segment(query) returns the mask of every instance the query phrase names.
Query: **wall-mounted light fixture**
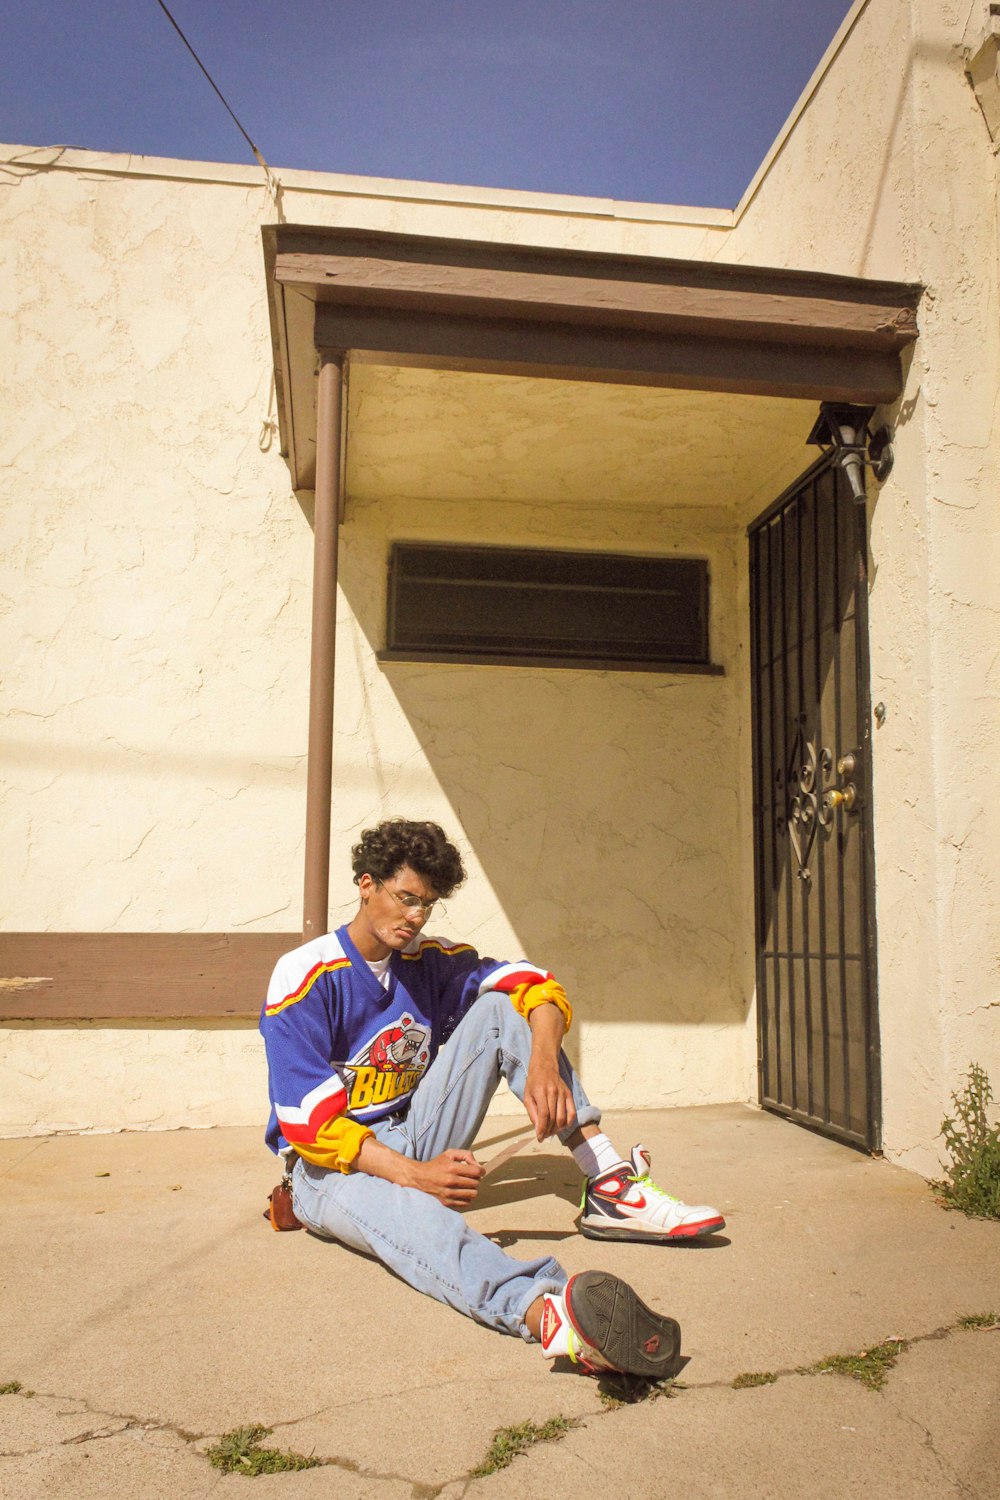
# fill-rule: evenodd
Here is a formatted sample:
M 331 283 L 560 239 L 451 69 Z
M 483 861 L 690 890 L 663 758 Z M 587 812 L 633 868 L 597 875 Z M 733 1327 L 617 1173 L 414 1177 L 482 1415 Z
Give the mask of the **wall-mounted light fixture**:
M 872 433 L 868 425 L 875 408 L 825 401 L 806 442 L 834 453 L 834 462 L 845 471 L 855 503 L 862 504 L 866 501 L 864 470 L 866 464 L 870 467 L 876 480 L 881 483 L 891 471 L 893 460 L 890 431 L 884 425 Z

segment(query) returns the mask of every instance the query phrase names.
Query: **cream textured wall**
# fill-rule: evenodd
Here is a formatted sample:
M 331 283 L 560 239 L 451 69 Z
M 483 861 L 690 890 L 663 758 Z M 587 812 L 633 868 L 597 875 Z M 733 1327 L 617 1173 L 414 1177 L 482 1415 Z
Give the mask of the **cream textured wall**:
M 986 0 L 960 4 L 942 0 L 873 0 L 855 5 L 822 78 L 741 205 L 719 258 L 922 282 L 920 333 L 900 403 L 875 417 L 895 427 L 896 466 L 889 480 L 870 496 L 872 702 L 886 704 L 885 724 L 874 734 L 876 873 L 886 1153 L 928 1175 L 939 1175 L 941 1117 L 971 1060 L 985 1065 L 1000 1093 L 1000 1001 L 996 765 L 1000 742 L 997 570 L 1000 514 L 1000 344 L 996 148 L 964 72 L 963 37 L 983 35 L 988 24 Z
M 8 324 L 0 556 L 5 665 L 3 913 L 7 929 L 192 930 L 295 927 L 300 904 L 311 531 L 274 444 L 261 452 L 262 423 L 270 414 L 270 355 L 258 226 L 275 215 L 255 170 L 11 147 L 0 180 L 4 232 L 0 308 Z M 615 1105 L 705 1102 L 754 1094 L 744 526 L 774 493 L 742 477 L 726 506 L 677 506 L 666 475 L 663 496 L 616 494 L 505 493 L 502 482 L 427 500 L 425 470 L 409 482 L 402 442 L 380 468 L 377 454 L 349 469 L 338 642 L 333 921 L 350 914 L 350 888 L 335 884 L 355 832 L 384 811 L 439 817 L 468 849 L 473 880 L 449 906 L 446 927 L 503 956 L 520 949 L 564 975 L 583 1013 L 570 1043 L 594 1092 Z M 282 172 L 287 219 L 610 251 L 727 259 L 924 282 L 919 338 L 896 409 L 896 470 L 870 502 L 872 699 L 888 708 L 874 751 L 879 976 L 887 1154 L 922 1172 L 937 1173 L 939 1120 L 970 1059 L 1000 1075 L 995 769 L 998 745 L 996 564 L 1000 428 L 996 146 L 964 74 L 963 48 L 988 21 L 984 0 L 859 0 L 735 215 Z M 426 536 L 703 553 L 713 567 L 713 650 L 724 679 L 377 666 L 388 540 Z M 0 1033 L 0 1062 L 9 1064 L 0 1130 L 245 1121 L 259 1110 L 261 1062 L 253 1032 L 238 1028 L 16 1028 Z M 504 446 L 490 438 L 480 475 L 503 464 Z
M 5 644 L 2 909 L 7 930 L 279 930 L 297 927 L 300 913 L 312 532 L 275 445 L 261 429 L 269 412 L 270 352 L 259 226 L 274 213 L 256 172 L 185 165 L 10 148 L 0 182 L 5 254 L 0 296 L 6 326 L 4 500 L 0 531 Z M 738 815 L 734 786 L 739 713 L 733 671 L 740 647 L 734 609 L 739 550 L 720 515 L 630 499 L 627 487 L 582 506 L 530 500 L 500 504 L 487 486 L 475 504 L 414 502 L 403 494 L 351 493 L 344 530 L 338 647 L 333 922 L 351 912 L 346 853 L 358 830 L 386 811 L 439 818 L 469 850 L 472 880 L 448 911 L 447 926 L 501 957 L 529 952 L 564 977 L 582 1013 L 571 1040 L 589 1086 L 612 1105 L 708 1102 L 740 1096 L 745 994 L 735 957 Z M 378 668 L 387 543 L 394 536 L 431 536 L 707 554 L 714 577 L 713 645 L 726 678 L 444 668 Z M 245 1122 L 262 1116 L 262 1057 L 250 1027 L 30 1026 L 0 1031 L 0 1131 Z M 515 195 L 392 194 L 387 186 L 283 174 L 287 218 L 678 255 L 718 227 L 712 215 L 631 210 Z
M 403 797 L 462 827 L 480 873 L 448 907 L 454 926 L 494 956 L 522 950 L 564 978 L 582 1016 L 570 1048 L 582 1062 L 586 1085 L 616 1107 L 660 1097 L 666 1103 L 742 1096 L 739 1032 L 745 1009 L 738 965 L 739 815 L 735 786 L 739 710 L 732 671 L 741 648 L 734 608 L 739 546 L 718 514 L 596 503 L 568 508 L 481 502 L 423 505 L 353 498 L 343 535 L 342 582 L 351 613 L 338 629 L 338 718 L 355 733 L 336 753 L 349 782 L 369 769 L 367 818 L 392 811 Z M 385 542 L 388 536 L 689 553 L 709 557 L 713 587 L 713 656 L 728 668 L 725 678 L 404 665 L 378 670 L 368 648 L 381 640 L 385 586 Z
M 0 1029 L 0 1066 L 5 1081 L 0 1106 L 0 1137 L 62 1132 L 136 1130 L 208 1127 L 223 1124 L 263 1127 L 261 1101 L 268 1099 L 266 1062 L 256 1029 L 229 1022 L 156 1025 L 135 1022 L 113 1025 L 66 1023 L 19 1024 Z

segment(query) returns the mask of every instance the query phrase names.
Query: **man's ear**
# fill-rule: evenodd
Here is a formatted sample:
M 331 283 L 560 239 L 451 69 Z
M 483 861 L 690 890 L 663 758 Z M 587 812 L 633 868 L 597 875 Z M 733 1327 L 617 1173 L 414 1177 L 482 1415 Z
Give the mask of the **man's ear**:
M 362 901 L 366 901 L 370 896 L 375 888 L 377 883 L 369 873 L 365 873 L 360 876 L 358 883 L 359 893 L 361 897 Z

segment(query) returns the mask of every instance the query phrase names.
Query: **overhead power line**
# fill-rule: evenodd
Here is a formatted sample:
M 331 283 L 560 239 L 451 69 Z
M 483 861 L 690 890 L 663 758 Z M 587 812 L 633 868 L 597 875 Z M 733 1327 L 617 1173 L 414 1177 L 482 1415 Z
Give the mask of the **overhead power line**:
M 264 172 L 273 198 L 280 212 L 279 198 L 280 186 L 260 151 L 253 141 L 203 63 L 178 23 L 163 0 L 156 0 L 161 9 L 166 16 L 249 146 L 254 157 Z

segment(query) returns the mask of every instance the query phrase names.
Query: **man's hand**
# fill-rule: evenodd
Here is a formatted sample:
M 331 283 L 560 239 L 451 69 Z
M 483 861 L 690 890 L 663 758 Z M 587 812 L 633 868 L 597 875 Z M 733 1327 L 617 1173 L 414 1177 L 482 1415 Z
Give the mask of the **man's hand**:
M 532 1036 L 532 1048 L 525 1087 L 524 1104 L 539 1141 L 567 1127 L 575 1118 L 576 1110 L 571 1091 L 559 1072 L 559 1056 L 565 1025 L 562 1013 L 555 1004 L 543 1004 L 532 1011 L 529 1020 Z
M 451 1148 L 425 1163 L 414 1162 L 415 1178 L 412 1185 L 437 1198 L 447 1207 L 461 1211 L 469 1207 L 476 1197 L 485 1169 L 476 1160 L 471 1151 Z
M 451 1148 L 425 1163 L 405 1156 L 377 1141 L 374 1136 L 368 1136 L 363 1143 L 353 1166 L 354 1170 L 428 1193 L 450 1208 L 461 1210 L 468 1207 L 476 1198 L 480 1181 L 486 1172 L 469 1150 Z
M 557 1065 L 536 1058 L 534 1051 L 528 1069 L 524 1098 L 524 1105 L 535 1130 L 537 1140 L 541 1141 L 570 1125 L 575 1118 L 576 1109 L 572 1094 L 559 1072 Z

